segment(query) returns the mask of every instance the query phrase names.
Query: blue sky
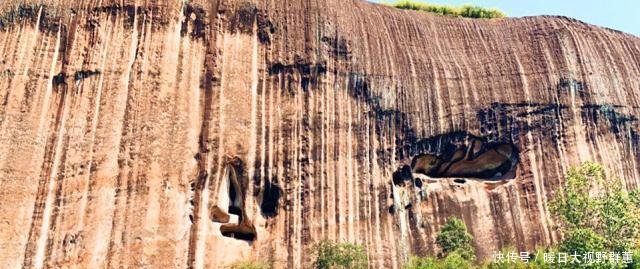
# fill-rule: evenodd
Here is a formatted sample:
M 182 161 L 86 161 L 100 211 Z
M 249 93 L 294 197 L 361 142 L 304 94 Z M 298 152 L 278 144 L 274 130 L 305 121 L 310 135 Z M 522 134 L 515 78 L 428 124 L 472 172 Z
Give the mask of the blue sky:
M 605 1 L 599 0 L 431 0 L 427 1 L 421 0 L 413 0 L 419 2 L 425 2 L 441 4 L 459 5 L 466 4 L 476 5 L 486 7 L 494 7 L 500 9 L 505 12 L 511 17 L 529 16 L 538 15 L 562 15 L 575 18 L 588 23 L 606 27 L 623 31 L 634 35 L 640 37 L 640 1 L 636 0 L 609 0 Z M 370 0 L 373 2 L 382 2 L 379 0 Z M 385 2 L 395 2 L 393 0 Z

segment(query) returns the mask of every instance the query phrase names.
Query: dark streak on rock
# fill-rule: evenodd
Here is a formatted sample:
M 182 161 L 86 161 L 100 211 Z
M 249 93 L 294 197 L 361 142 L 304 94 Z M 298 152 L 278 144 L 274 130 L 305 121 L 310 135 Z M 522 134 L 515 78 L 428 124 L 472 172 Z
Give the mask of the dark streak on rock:
M 62 84 L 66 84 L 66 74 L 64 73 L 59 73 L 52 78 L 52 82 L 54 87 L 59 85 Z
M 624 114 L 620 112 L 616 109 L 616 106 L 606 104 L 604 105 L 583 105 L 581 115 L 583 120 L 586 121 L 591 120 L 597 125 L 600 119 L 604 119 L 608 125 L 612 133 L 619 135 L 623 129 L 627 129 L 631 127 L 633 123 L 638 121 L 638 118 L 634 115 L 630 115 Z
M 102 14 L 107 14 L 111 16 L 124 15 L 124 24 L 125 28 L 129 28 L 133 27 L 136 16 L 143 16 L 146 20 L 153 21 L 153 24 L 159 26 L 164 26 L 168 25 L 171 19 L 157 6 L 141 6 L 129 5 L 111 4 L 113 5 L 101 6 L 92 8 L 90 11 L 93 18 L 89 18 L 86 25 L 87 29 L 92 30 L 100 26 L 96 17 Z
M 321 39 L 322 42 L 328 46 L 328 49 L 331 55 L 335 58 L 343 60 L 347 60 L 351 59 L 351 55 L 350 42 L 347 40 L 341 38 L 324 36 Z
M 41 13 L 38 27 L 40 31 L 47 32 L 57 32 L 60 26 L 59 22 L 60 18 L 51 11 L 47 5 L 38 5 L 20 4 L 0 15 L 0 30 L 5 31 L 8 27 L 18 23 L 27 22 L 33 24 L 38 23 L 38 15 L 41 9 Z
M 369 116 L 374 118 L 378 123 L 375 132 L 379 137 L 385 127 L 390 127 L 393 123 L 399 130 L 395 139 L 397 145 L 401 145 L 408 141 L 416 141 L 417 137 L 414 129 L 411 125 L 407 114 L 394 108 L 388 108 L 383 106 L 381 102 L 381 97 L 373 93 L 370 84 L 370 76 L 366 74 L 352 73 L 348 73 L 348 94 L 356 100 L 363 102 L 369 106 Z M 382 148 L 377 151 L 380 163 L 391 163 L 392 150 Z
M 299 61 L 295 62 L 297 63 L 292 64 L 288 64 L 276 63 L 270 66 L 268 71 L 270 75 L 280 74 L 285 73 L 294 73 L 296 72 L 300 74 L 305 76 L 314 75 L 325 74 L 327 70 L 324 63 L 310 63 Z
M 298 57 L 294 64 L 289 64 L 277 63 L 270 65 L 268 71 L 269 75 L 284 75 L 284 87 L 290 95 L 295 95 L 298 91 L 298 82 L 302 91 L 303 92 L 307 92 L 318 85 L 319 78 L 327 72 L 326 67 L 324 63 L 310 63 L 305 61 Z
M 258 29 L 257 33 L 258 39 L 262 44 L 270 44 L 271 42 L 271 35 L 272 35 L 276 32 L 276 28 L 271 21 L 271 20 L 268 19 L 266 15 L 259 11 L 257 18 Z
M 93 76 L 101 74 L 101 71 L 99 70 L 79 70 L 81 71 L 77 71 L 74 75 L 74 80 L 77 82 Z
M 144 7 L 138 7 L 131 5 L 126 5 L 112 4 L 114 5 L 96 7 L 91 11 L 94 13 L 105 13 L 109 14 L 113 16 L 124 13 L 125 15 L 125 26 L 132 27 L 134 23 L 135 15 L 137 14 L 144 13 Z
M 255 4 L 250 2 L 241 2 L 238 6 L 236 11 L 231 17 L 228 24 L 228 31 L 232 33 L 236 33 L 251 34 L 253 30 L 253 25 L 257 17 L 258 10 Z
M 183 15 L 185 18 L 181 26 L 181 34 L 184 38 L 188 33 L 193 39 L 201 39 L 205 37 L 206 32 L 206 23 L 207 13 L 202 7 L 190 4 L 187 4 L 183 9 Z M 191 24 L 191 30 L 189 33 L 189 24 Z
M 257 35 L 258 39 L 261 44 L 271 44 L 271 35 L 276 32 L 276 28 L 263 11 L 257 8 L 256 4 L 249 2 L 241 2 L 231 17 L 227 28 L 229 32 L 234 33 L 253 34 L 254 23 L 256 23 L 257 29 Z

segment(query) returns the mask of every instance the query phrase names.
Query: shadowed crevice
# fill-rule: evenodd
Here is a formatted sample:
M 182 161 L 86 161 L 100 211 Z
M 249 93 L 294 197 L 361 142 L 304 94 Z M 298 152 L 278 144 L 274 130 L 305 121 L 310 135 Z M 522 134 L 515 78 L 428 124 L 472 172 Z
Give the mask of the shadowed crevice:
M 99 70 L 81 70 L 74 73 L 74 80 L 77 82 L 81 81 L 87 78 L 101 74 L 101 71 Z
M 261 212 L 263 216 L 268 217 L 275 217 L 278 213 L 280 199 L 282 194 L 282 190 L 278 185 L 274 184 L 267 180 L 266 179 L 264 186 L 262 201 L 260 205 Z
M 185 19 L 182 21 L 181 28 L 181 36 L 185 36 L 189 35 L 191 38 L 198 39 L 202 39 L 205 37 L 207 30 L 206 31 L 207 24 L 206 22 L 207 18 L 207 14 L 205 10 L 201 7 L 196 5 L 190 4 L 186 4 L 183 8 L 183 15 Z

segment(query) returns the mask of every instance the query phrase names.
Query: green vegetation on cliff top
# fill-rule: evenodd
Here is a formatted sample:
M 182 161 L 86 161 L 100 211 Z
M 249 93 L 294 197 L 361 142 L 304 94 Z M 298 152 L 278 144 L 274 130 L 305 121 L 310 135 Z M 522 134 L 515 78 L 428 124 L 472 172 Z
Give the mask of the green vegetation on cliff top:
M 387 3 L 387 5 L 397 8 L 435 13 L 450 16 L 472 18 L 500 18 L 507 17 L 505 13 L 497 9 L 474 6 L 469 5 L 457 6 L 442 5 L 417 2 L 407 0 L 403 0 L 392 3 Z

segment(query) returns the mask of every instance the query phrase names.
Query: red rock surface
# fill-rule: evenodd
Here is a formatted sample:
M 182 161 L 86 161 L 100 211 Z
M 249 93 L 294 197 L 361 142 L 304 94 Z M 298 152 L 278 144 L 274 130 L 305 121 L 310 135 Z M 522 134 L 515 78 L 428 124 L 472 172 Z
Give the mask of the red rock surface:
M 308 268 L 311 264 L 310 245 L 323 238 L 364 244 L 373 268 L 398 268 L 410 254 L 435 254 L 434 236 L 448 216 L 461 216 L 473 234 L 480 258 L 511 244 L 524 251 L 559 240 L 547 205 L 569 167 L 591 159 L 602 163 L 631 190 L 640 184 L 640 38 L 562 17 L 532 17 L 485 20 L 454 18 L 400 10 L 359 1 L 139 1 L 48 1 L 43 7 L 20 1 L 2 1 L 0 44 L 0 262 L 3 268 L 221 268 L 237 260 L 272 260 L 277 268 Z M 478 137 L 495 159 L 474 150 L 452 170 L 488 172 L 481 178 L 500 181 L 493 185 L 471 177 L 434 180 L 402 168 L 422 153 L 457 160 L 456 150 L 468 152 L 469 137 Z M 497 145 L 518 150 L 508 175 L 495 175 L 500 150 Z

